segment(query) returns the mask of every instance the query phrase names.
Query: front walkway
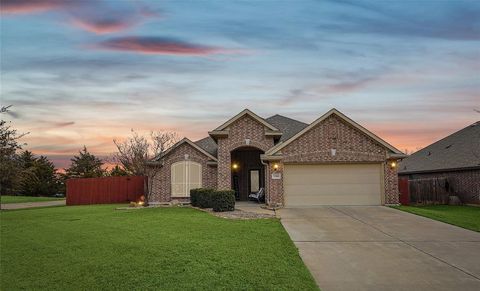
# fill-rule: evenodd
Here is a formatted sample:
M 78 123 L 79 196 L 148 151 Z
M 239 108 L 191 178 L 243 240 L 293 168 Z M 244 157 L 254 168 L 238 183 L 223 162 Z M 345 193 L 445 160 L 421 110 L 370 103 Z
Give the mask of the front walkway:
M 247 212 L 251 212 L 259 214 L 264 214 L 275 215 L 275 211 L 263 208 L 261 207 L 266 205 L 263 203 L 259 203 L 252 201 L 236 201 L 235 205 L 235 209 Z
M 329 207 L 281 209 L 277 211 L 282 223 L 299 250 L 302 258 L 322 290 L 463 290 L 480 290 L 480 233 L 475 232 L 419 216 L 386 207 L 374 206 L 370 207 Z
M 54 201 L 34 202 L 17 203 L 1 204 L 0 208 L 3 210 L 23 209 L 26 208 L 44 207 L 51 206 L 59 206 L 66 205 L 66 200 L 54 200 Z

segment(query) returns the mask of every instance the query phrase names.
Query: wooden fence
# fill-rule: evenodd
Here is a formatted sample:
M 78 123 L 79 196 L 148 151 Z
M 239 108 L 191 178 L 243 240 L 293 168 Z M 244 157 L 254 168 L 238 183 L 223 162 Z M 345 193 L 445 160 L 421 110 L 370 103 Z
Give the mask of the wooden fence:
M 448 204 L 449 196 L 453 194 L 449 192 L 449 186 L 448 182 L 446 178 L 426 178 L 422 179 L 413 179 L 408 181 L 409 187 L 409 194 L 411 203 L 422 204 Z
M 117 203 L 123 203 L 133 201 L 138 201 L 144 192 L 144 180 L 147 178 L 143 176 L 121 176 L 119 177 L 84 178 L 68 179 L 66 182 L 66 205 L 73 205 L 100 204 Z

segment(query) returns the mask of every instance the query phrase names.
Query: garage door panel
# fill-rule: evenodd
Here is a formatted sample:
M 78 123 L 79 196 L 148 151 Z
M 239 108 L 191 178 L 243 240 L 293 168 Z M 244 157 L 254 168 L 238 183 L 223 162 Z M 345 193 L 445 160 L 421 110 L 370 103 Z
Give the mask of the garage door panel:
M 356 165 L 352 167 L 347 165 L 339 166 L 322 166 L 322 167 L 311 165 L 306 165 L 306 167 L 298 166 L 297 165 L 293 166 L 287 165 L 288 175 L 284 176 L 288 183 L 298 183 L 304 182 L 311 183 L 329 181 L 333 183 L 349 183 L 353 182 L 362 183 L 374 183 L 378 184 L 379 179 L 378 178 L 379 170 L 377 166 L 372 169 L 370 166 L 364 167 Z M 292 171 L 288 170 L 291 166 L 295 169 Z M 346 180 L 345 176 L 350 176 Z M 332 169 L 328 169 L 328 167 L 332 167 Z
M 286 206 L 334 205 L 377 205 L 381 204 L 381 164 L 344 164 L 342 165 L 285 165 L 284 182 L 285 202 Z
M 290 207 L 301 206 L 299 207 L 311 206 L 348 205 L 378 205 L 378 201 L 374 199 L 368 198 L 368 196 L 363 196 L 357 197 L 355 201 L 352 201 L 351 196 L 347 195 L 327 194 L 322 197 L 322 200 L 319 200 L 317 196 L 313 195 L 307 195 L 302 197 L 300 196 L 301 199 L 297 199 L 289 201 L 287 198 L 286 202 L 286 206 Z
M 345 177 L 337 177 L 333 178 L 327 177 L 325 179 L 321 176 L 319 176 L 314 180 L 298 179 L 291 181 L 290 180 L 285 184 L 291 186 L 295 185 L 302 186 L 318 186 L 320 187 L 326 185 L 330 185 L 330 184 L 339 186 L 344 184 L 347 185 L 378 185 L 379 183 L 377 179 L 373 181 L 369 181 L 360 179 L 350 180 L 346 180 Z
M 364 195 L 368 195 L 371 193 L 378 193 L 378 184 L 347 184 L 337 185 L 327 184 L 325 185 L 315 185 L 315 191 L 312 191 L 312 185 L 294 185 L 294 187 L 288 186 L 286 188 L 288 193 L 290 192 L 290 188 L 298 193 L 297 195 L 306 195 L 304 194 L 314 195 L 319 196 L 317 195 L 336 194 L 338 195 L 343 194 L 351 195 L 349 194 Z

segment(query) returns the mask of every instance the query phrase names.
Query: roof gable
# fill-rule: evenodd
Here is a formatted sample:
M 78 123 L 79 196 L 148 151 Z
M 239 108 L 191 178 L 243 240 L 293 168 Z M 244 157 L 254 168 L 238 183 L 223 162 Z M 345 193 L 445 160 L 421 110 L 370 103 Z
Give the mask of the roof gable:
M 403 153 L 385 141 L 374 134 L 351 119 L 339 111 L 337 109 L 333 108 L 313 122 L 284 142 L 279 144 L 275 146 L 266 153 L 266 155 L 273 155 L 278 152 L 283 148 L 307 132 L 312 129 L 321 122 L 332 115 L 336 115 L 337 116 L 344 121 L 360 131 L 374 140 L 395 154 L 403 155 Z
M 399 168 L 399 173 L 431 172 L 435 171 L 461 169 L 480 168 L 480 121 L 478 121 L 414 153 L 400 163 Z
M 193 142 L 187 138 L 184 138 L 178 142 L 171 147 L 160 157 L 156 159 L 157 161 L 162 158 L 166 156 L 171 153 L 174 149 L 183 144 L 186 143 L 188 144 L 197 150 L 211 159 L 215 161 L 218 159 L 206 151 L 198 145 Z
M 242 117 L 246 115 L 248 115 L 269 129 L 273 131 L 279 131 L 278 129 L 269 123 L 264 119 L 260 117 L 248 109 L 245 109 L 239 113 L 221 125 L 215 129 L 213 130 L 216 131 L 222 131 L 229 127 L 230 125 Z

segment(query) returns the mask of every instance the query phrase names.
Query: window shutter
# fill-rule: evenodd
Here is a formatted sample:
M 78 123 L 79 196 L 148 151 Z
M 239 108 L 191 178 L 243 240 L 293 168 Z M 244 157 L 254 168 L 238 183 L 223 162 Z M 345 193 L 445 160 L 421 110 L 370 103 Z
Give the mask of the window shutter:
M 183 162 L 178 162 L 172 165 L 171 168 L 171 187 L 172 191 L 171 195 L 174 196 L 185 196 L 186 188 L 186 162 L 182 161 Z
M 188 188 L 187 195 L 188 197 L 191 189 L 200 188 L 202 187 L 202 168 L 200 164 L 195 162 L 189 162 L 188 165 Z

